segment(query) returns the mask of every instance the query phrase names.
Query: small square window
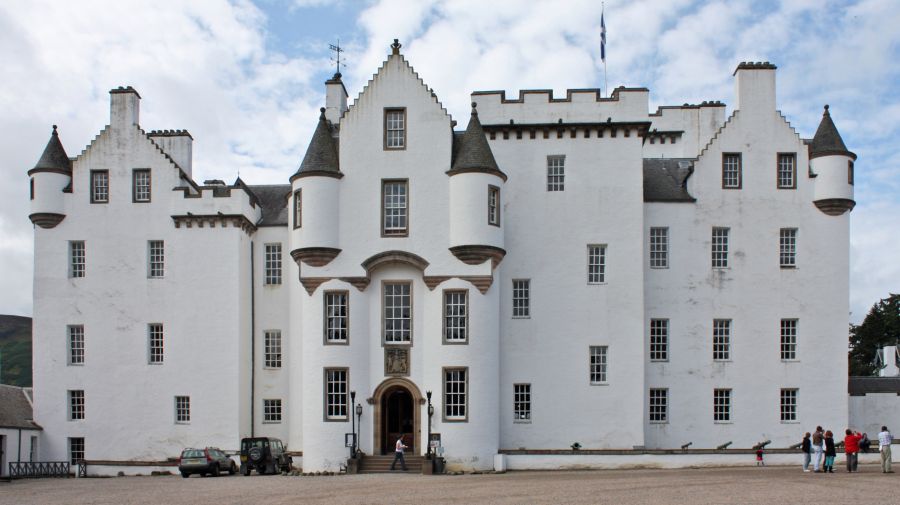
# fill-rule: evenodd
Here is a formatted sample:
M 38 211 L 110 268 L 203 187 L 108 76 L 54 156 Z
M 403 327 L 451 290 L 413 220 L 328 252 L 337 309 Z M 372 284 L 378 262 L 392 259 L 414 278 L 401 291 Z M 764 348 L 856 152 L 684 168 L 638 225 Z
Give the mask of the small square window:
M 282 422 L 282 399 L 263 399 L 263 422 L 275 424 Z

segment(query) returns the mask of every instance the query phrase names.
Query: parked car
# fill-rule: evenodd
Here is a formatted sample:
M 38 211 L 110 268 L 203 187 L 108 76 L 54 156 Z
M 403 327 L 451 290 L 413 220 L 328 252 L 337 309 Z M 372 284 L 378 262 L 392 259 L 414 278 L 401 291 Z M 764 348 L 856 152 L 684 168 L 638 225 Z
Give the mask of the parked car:
M 188 448 L 183 450 L 179 459 L 179 471 L 184 478 L 188 478 L 192 474 L 219 476 L 221 471 L 226 471 L 231 475 L 235 474 L 237 470 L 237 465 L 230 457 L 220 450 L 216 448 L 210 448 L 200 449 Z
M 240 470 L 242 475 L 248 476 L 254 468 L 260 474 L 273 474 L 279 471 L 285 472 L 290 471 L 292 464 L 292 458 L 286 454 L 286 447 L 280 439 L 267 437 L 242 438 L 240 458 L 241 463 Z

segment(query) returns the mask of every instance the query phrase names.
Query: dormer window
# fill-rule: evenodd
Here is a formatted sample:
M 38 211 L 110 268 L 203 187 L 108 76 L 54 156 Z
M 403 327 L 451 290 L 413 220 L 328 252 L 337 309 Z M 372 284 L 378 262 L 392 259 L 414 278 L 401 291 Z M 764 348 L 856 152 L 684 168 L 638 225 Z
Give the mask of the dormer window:
M 401 150 L 406 148 L 406 108 L 394 108 L 392 109 L 385 109 L 384 114 L 384 148 L 387 150 Z

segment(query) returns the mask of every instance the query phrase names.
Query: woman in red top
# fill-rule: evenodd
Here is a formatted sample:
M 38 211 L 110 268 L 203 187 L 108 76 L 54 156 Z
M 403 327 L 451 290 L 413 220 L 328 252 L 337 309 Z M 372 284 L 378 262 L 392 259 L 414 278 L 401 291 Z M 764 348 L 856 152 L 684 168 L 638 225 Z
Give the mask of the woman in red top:
M 847 428 L 845 439 L 844 439 L 847 468 L 848 472 L 857 471 L 858 461 L 859 443 L 862 438 L 862 435 Z

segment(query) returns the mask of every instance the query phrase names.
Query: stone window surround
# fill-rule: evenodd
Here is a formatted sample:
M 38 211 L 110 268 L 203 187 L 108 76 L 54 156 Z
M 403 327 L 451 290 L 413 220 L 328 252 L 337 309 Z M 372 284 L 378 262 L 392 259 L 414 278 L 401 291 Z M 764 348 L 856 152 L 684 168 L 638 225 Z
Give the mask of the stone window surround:
M 467 345 L 469 342 L 469 289 L 442 289 L 442 333 L 443 337 L 442 342 L 445 345 Z M 463 312 L 463 319 L 461 327 L 465 335 L 465 338 L 459 339 L 448 339 L 448 329 L 447 325 L 448 313 L 448 307 L 447 296 L 450 294 L 462 294 L 464 298 L 464 303 L 462 304 Z M 457 315 L 452 317 L 459 317 Z
M 350 318 L 349 309 L 349 290 L 325 290 L 322 297 L 323 305 L 323 345 L 349 345 L 349 339 L 350 335 L 349 328 Z M 345 335 L 343 340 L 329 338 L 329 320 L 330 318 L 328 310 L 330 305 L 328 300 L 330 296 L 335 296 L 338 295 L 344 295 L 344 316 L 332 316 L 335 318 L 342 318 L 344 321 L 343 331 Z
M 382 346 L 412 346 L 414 341 L 414 320 L 414 287 L 412 281 L 406 279 L 400 280 L 390 279 L 386 279 L 381 282 L 381 336 Z M 406 284 L 409 289 L 409 339 L 405 341 L 387 341 L 386 329 L 385 306 L 386 286 L 395 284 Z
M 90 195 L 90 203 L 95 204 L 104 204 L 109 203 L 110 185 L 109 170 L 90 170 L 90 183 L 89 187 Z M 105 189 L 105 198 L 102 199 L 98 198 L 97 199 L 100 187 L 98 184 L 101 180 L 105 180 L 105 186 L 102 188 Z
M 468 422 L 469 374 L 468 375 L 469 367 L 464 367 L 449 366 L 442 368 L 443 395 L 442 421 L 449 423 L 461 423 Z M 448 391 L 448 374 L 452 372 L 459 372 L 461 371 L 463 375 L 463 381 L 456 381 L 452 382 L 462 384 L 462 391 L 457 391 L 452 393 Z M 448 416 L 448 408 L 455 406 L 461 406 L 464 413 L 464 416 Z M 461 396 L 463 401 L 460 403 L 452 403 L 447 399 L 451 394 Z
M 407 139 L 408 126 L 407 115 L 407 111 L 406 107 L 385 107 L 383 114 L 383 150 L 388 151 L 397 151 L 406 150 L 408 144 Z M 396 129 L 393 131 L 401 131 L 402 135 L 400 138 L 401 145 L 397 146 L 388 146 L 389 118 L 390 113 L 402 113 L 402 128 Z
M 742 189 L 742 153 L 736 152 L 722 152 L 722 169 L 721 178 L 722 189 Z M 732 168 L 731 162 L 734 162 L 733 168 L 735 181 L 729 181 L 729 169 Z
M 777 189 L 797 189 L 797 158 L 796 153 L 790 152 L 779 152 L 776 156 L 776 185 Z M 790 184 L 783 184 L 782 173 L 782 161 L 790 160 Z
M 323 422 L 350 422 L 349 389 L 350 391 L 349 371 L 349 367 L 325 367 L 323 375 Z M 333 393 L 329 393 L 329 385 L 333 382 L 329 380 L 329 374 L 334 372 L 343 372 L 343 391 L 338 391 Z M 330 394 L 343 397 L 343 415 L 329 415 L 329 408 L 333 407 L 337 409 L 341 406 L 337 403 L 332 404 L 330 401 Z
M 302 188 L 299 188 L 293 192 L 293 228 L 297 229 L 302 227 Z
M 402 178 L 396 179 L 381 179 L 381 203 L 380 226 L 382 238 L 408 237 L 410 229 L 410 190 L 409 179 Z M 386 227 L 386 213 L 387 209 L 385 205 L 385 191 L 388 185 L 402 183 L 404 188 L 405 204 L 404 208 L 405 227 L 393 229 L 389 232 Z
M 501 227 L 501 199 L 500 188 L 495 185 L 488 185 L 488 224 L 494 226 Z
M 136 168 L 132 170 L 132 203 L 150 203 L 152 199 L 152 181 L 151 170 L 148 168 Z M 146 174 L 146 182 L 147 186 L 146 193 L 146 198 L 139 198 L 138 185 L 138 181 L 139 175 L 143 175 Z

